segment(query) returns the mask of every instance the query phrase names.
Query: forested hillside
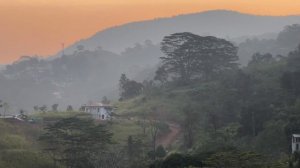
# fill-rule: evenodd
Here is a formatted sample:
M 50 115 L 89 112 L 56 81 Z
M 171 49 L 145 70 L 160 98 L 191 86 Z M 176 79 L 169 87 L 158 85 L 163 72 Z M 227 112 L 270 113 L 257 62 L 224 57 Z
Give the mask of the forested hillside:
M 142 81 L 150 76 L 152 71 L 144 72 L 154 67 L 159 63 L 159 58 L 162 54 L 159 49 L 158 45 L 153 44 L 151 41 L 146 41 L 142 44 L 137 44 L 134 47 L 128 48 L 120 54 L 113 53 L 100 48 L 93 50 L 88 50 L 83 46 L 78 46 L 77 50 L 72 54 L 68 55 L 64 55 L 50 60 L 27 56 L 11 64 L 7 65 L 5 69 L 0 72 L 0 99 L 10 104 L 10 111 L 13 113 L 21 109 L 25 109 L 30 112 L 36 105 L 41 106 L 46 104 L 49 108 L 52 104 L 59 103 L 64 110 L 68 104 L 78 108 L 89 101 L 101 100 L 102 96 L 108 96 L 117 100 L 117 92 L 118 88 L 117 84 L 120 73 L 125 73 L 132 77 L 137 77 Z
M 110 51 L 119 53 L 125 50 L 126 48 L 131 47 L 136 43 L 141 43 L 146 40 L 150 40 L 158 44 L 166 34 L 170 34 L 178 32 L 189 32 L 205 36 L 208 35 L 216 36 L 222 38 L 227 38 L 231 39 L 235 42 L 239 43 L 241 39 L 255 36 L 259 38 L 261 37 L 259 36 L 267 33 L 278 33 L 284 26 L 292 24 L 299 24 L 299 16 L 266 16 L 246 14 L 228 10 L 213 10 L 211 11 L 206 11 L 197 13 L 175 16 L 168 18 L 158 18 L 151 20 L 130 23 L 106 29 L 97 33 L 89 38 L 83 39 L 68 47 L 65 52 L 69 54 L 73 53 L 78 45 L 84 45 L 90 50 L 94 50 L 100 46 Z
M 104 96 L 114 99 L 118 99 L 118 88 L 117 83 L 121 74 L 124 73 L 129 77 L 140 82 L 154 78 L 156 70 L 160 63 L 160 57 L 164 56 L 160 49 L 160 44 L 155 44 L 149 40 L 142 43 L 137 43 L 134 47 L 130 47 L 118 54 L 108 51 L 100 47 L 93 50 L 87 50 L 88 46 L 78 45 L 74 53 L 62 55 L 58 57 L 50 59 L 43 59 L 36 57 L 25 56 L 13 63 L 6 66 L 4 70 L 0 71 L 0 99 L 6 102 L 11 106 L 9 111 L 14 112 L 20 109 L 32 110 L 33 106 L 41 106 L 45 105 L 49 107 L 53 104 L 58 103 L 65 109 L 67 105 L 71 105 L 77 108 L 81 105 L 89 101 L 99 100 Z M 238 52 L 239 60 L 236 62 L 243 66 L 247 65 L 254 53 L 259 52 L 263 54 L 271 53 L 274 58 L 284 57 L 297 46 L 297 41 L 300 41 L 300 25 L 287 25 L 278 35 L 275 39 L 247 39 L 243 42 L 239 44 L 235 44 L 238 48 Z
M 33 78 L 25 78 L 28 83 L 34 81 L 36 85 L 28 85 L 36 89 L 39 85 L 43 89 L 51 84 L 59 85 L 65 93 L 68 89 L 68 85 L 96 90 L 102 79 L 110 79 L 104 74 L 109 73 L 119 81 L 113 84 L 118 86 L 119 99 L 110 101 L 107 97 L 103 98 L 102 103 L 112 103 L 114 109 L 111 120 L 103 121 L 96 120 L 89 113 L 78 110 L 69 105 L 66 111 L 58 104 L 53 104 L 50 109 L 46 106 L 35 106 L 33 113 L 20 110 L 20 114 L 9 119 L 1 116 L 0 128 L 4 130 L 0 144 L 2 148 L 0 156 L 1 166 L 19 168 L 33 167 L 108 168 L 138 168 L 143 167 L 166 168 L 202 167 L 223 168 L 263 168 L 267 167 L 290 168 L 295 168 L 299 166 L 300 158 L 297 152 L 292 155 L 291 148 L 291 136 L 300 132 L 299 128 L 300 92 L 300 46 L 294 48 L 287 55 L 275 56 L 269 53 L 253 53 L 252 58 L 246 66 L 239 66 L 238 47 L 230 41 L 212 36 L 201 36 L 188 32 L 180 32 L 164 36 L 159 49 L 155 52 L 162 54 L 155 68 L 142 72 L 136 66 L 131 73 L 130 68 L 133 64 L 129 58 L 135 55 L 137 65 L 148 65 L 144 60 L 155 61 L 152 56 L 145 54 L 142 60 L 139 56 L 158 48 L 148 41 L 143 45 L 138 45 L 122 53 L 123 57 L 101 49 L 91 52 L 79 46 L 77 51 L 72 55 L 65 55 L 50 61 L 28 57 L 18 63 L 9 66 L 3 71 L 4 83 L 12 80 L 17 89 L 21 88 L 16 79 L 23 79 L 29 75 Z M 76 88 L 70 93 L 80 95 L 80 100 L 89 95 L 101 96 L 96 93 Z M 146 74 L 140 82 L 131 76 L 135 74 Z M 6 112 L 8 105 L 5 101 L 0 101 L 0 108 Z M 48 93 L 39 91 L 34 94 L 40 95 Z M 129 64 L 121 64 L 123 58 Z M 97 66 L 96 59 L 103 66 Z M 110 67 L 110 61 L 117 64 Z M 102 53 L 109 56 L 98 57 Z M 11 83 L 6 83 L 7 87 L 12 87 Z M 23 94 L 18 89 L 16 94 Z M 59 91 L 55 96 L 62 96 Z M 102 75 L 106 78 L 96 78 Z M 72 85 L 77 81 L 79 85 Z M 120 67 L 120 71 L 115 70 Z
M 124 89 L 122 94 L 125 100 L 119 103 L 119 107 L 126 115 L 143 117 L 155 113 L 158 120 L 180 123 L 182 130 L 181 140 L 177 147 L 179 153 L 171 155 L 164 160 L 156 161 L 152 167 L 171 167 L 180 164 L 187 166 L 231 167 L 291 167 L 298 165 L 299 159 L 297 155 L 293 158 L 291 154 L 291 135 L 299 132 L 299 82 L 300 46 L 291 51 L 286 56 L 278 57 L 268 53 L 264 54 L 255 53 L 247 66 L 241 68 L 237 67 L 237 49 L 230 42 L 212 37 L 203 37 L 187 33 L 178 33 L 165 37 L 162 43 L 162 51 L 166 54 L 161 59 L 162 63 L 156 72 L 156 76 L 153 81 L 144 82 L 143 89 L 132 98 L 131 93 L 132 89 Z

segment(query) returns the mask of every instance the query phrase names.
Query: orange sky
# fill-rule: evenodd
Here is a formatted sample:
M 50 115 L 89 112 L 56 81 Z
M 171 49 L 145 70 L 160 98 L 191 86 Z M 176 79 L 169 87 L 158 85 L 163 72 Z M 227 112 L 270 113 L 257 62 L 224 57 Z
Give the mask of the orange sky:
M 98 31 L 111 26 L 118 25 L 129 22 L 176 15 L 184 13 L 190 13 L 214 9 L 223 9 L 234 10 L 246 13 L 250 13 L 264 15 L 281 15 L 300 14 L 300 0 L 105 0 L 12 0 L 0 0 L 0 63 L 9 63 L 17 59 L 23 55 L 41 55 L 45 56 L 53 54 L 60 50 L 63 41 L 67 46 L 78 40 L 89 37 Z

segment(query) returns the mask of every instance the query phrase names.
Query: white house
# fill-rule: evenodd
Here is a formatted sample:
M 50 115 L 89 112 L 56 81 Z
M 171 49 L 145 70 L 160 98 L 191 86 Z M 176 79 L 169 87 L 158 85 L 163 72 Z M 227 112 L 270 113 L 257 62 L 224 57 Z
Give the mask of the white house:
M 300 134 L 293 134 L 292 137 L 292 153 L 296 152 L 297 150 L 299 153 L 300 149 Z
M 93 117 L 95 119 L 106 120 L 111 119 L 113 110 L 112 106 L 106 104 L 98 103 L 88 103 L 90 104 L 86 104 L 81 107 L 84 112 L 90 113 Z

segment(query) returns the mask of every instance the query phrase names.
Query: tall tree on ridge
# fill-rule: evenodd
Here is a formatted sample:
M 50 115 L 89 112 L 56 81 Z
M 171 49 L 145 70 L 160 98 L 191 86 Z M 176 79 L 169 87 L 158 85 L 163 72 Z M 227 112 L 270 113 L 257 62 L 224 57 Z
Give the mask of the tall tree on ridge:
M 166 71 L 172 76 L 184 84 L 195 78 L 201 78 L 206 80 L 210 79 L 213 75 L 217 74 L 221 71 L 238 67 L 236 62 L 238 59 L 237 52 L 237 48 L 233 44 L 228 41 L 211 36 L 203 37 L 187 32 L 177 33 L 165 36 L 161 44 L 161 50 L 166 56 L 161 58 Z

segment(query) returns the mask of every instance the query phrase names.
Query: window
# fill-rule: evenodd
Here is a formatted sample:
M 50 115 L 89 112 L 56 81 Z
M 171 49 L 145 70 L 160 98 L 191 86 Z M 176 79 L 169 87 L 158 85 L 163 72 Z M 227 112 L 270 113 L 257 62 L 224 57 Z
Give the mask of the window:
M 298 152 L 299 148 L 299 144 L 296 144 L 296 149 Z
M 103 116 L 102 114 L 102 120 L 106 119 L 105 118 L 104 114 Z M 298 144 L 297 143 L 297 145 L 298 145 Z

